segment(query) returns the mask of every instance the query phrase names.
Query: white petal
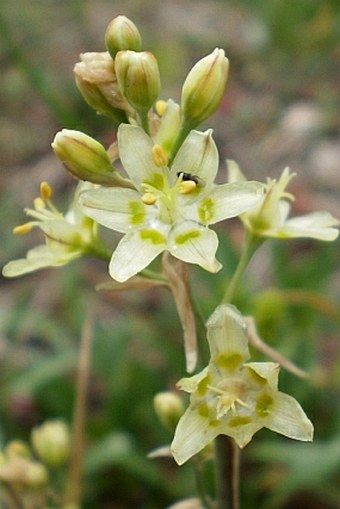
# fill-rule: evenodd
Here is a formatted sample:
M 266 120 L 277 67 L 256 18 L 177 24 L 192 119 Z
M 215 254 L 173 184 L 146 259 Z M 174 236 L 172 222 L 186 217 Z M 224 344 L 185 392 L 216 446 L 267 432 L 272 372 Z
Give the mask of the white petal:
M 151 183 L 164 180 L 164 176 L 163 169 L 155 165 L 152 156 L 152 151 L 153 143 L 150 137 L 139 127 L 126 124 L 121 124 L 118 130 L 118 135 L 119 153 L 121 161 L 128 175 L 137 188 L 141 191 L 141 183 L 145 181 Z
M 195 392 L 199 383 L 207 376 L 209 369 L 210 368 L 206 367 L 199 373 L 195 375 L 190 377 L 186 377 L 179 380 L 176 385 L 178 389 L 182 390 L 186 392 L 191 393 Z
M 264 187 L 259 182 L 237 182 L 218 185 L 214 186 L 208 195 L 199 199 L 197 203 L 198 207 L 198 212 L 200 220 L 203 224 L 213 224 L 222 220 L 237 216 L 254 207 L 262 200 Z
M 339 233 L 338 229 L 332 227 L 339 225 L 339 221 L 327 212 L 315 212 L 287 220 L 277 233 L 277 236 L 281 238 L 288 238 L 303 237 L 312 238 L 324 241 L 332 241 L 336 239 Z
M 168 249 L 172 255 L 188 263 L 197 264 L 209 272 L 216 273 L 222 268 L 221 264 L 216 260 L 215 256 L 218 245 L 218 239 L 215 232 L 192 221 L 186 221 L 176 226 L 170 232 L 168 244 Z
M 312 441 L 313 437 L 313 426 L 311 422 L 307 417 L 300 405 L 294 398 L 281 392 L 275 393 L 275 401 L 273 409 L 264 426 L 273 431 L 293 439 L 304 441 Z
M 57 252 L 53 251 L 46 245 L 41 245 L 29 250 L 25 258 L 11 261 L 5 265 L 2 272 L 5 277 L 17 277 L 43 268 L 60 266 L 66 264 L 82 254 L 78 251 L 68 252 L 65 250 Z
M 176 174 L 179 172 L 184 172 L 202 178 L 206 184 L 210 184 L 214 181 L 218 168 L 218 151 L 212 137 L 212 129 L 204 133 L 192 130 L 189 134 L 177 154 L 171 168 L 171 173 Z
M 130 189 L 112 188 L 102 188 L 91 191 L 83 192 L 79 196 L 79 203 L 84 213 L 100 224 L 121 233 L 125 233 L 134 228 L 139 228 L 149 220 L 156 212 L 156 207 L 152 206 L 146 206 L 141 200 L 140 194 L 136 191 Z
M 124 282 L 131 277 L 149 265 L 159 254 L 165 250 L 166 246 L 166 236 L 162 235 L 158 230 L 139 230 L 136 232 L 126 234 L 118 245 L 112 256 L 109 267 L 109 272 L 112 278 L 120 282 Z
M 181 465 L 193 456 L 199 452 L 207 445 L 220 433 L 219 426 L 210 426 L 208 418 L 200 416 L 197 410 L 195 410 L 190 406 L 182 416 L 177 426 L 171 448 L 172 453 L 176 462 Z
M 280 370 L 280 367 L 278 363 L 270 362 L 251 362 L 245 364 L 243 368 L 249 368 L 262 378 L 267 382 L 271 389 L 277 390 L 278 382 L 278 378 Z
M 235 306 L 227 304 L 223 304 L 218 306 L 210 317 L 207 322 L 207 335 L 213 364 L 222 353 L 225 366 L 216 365 L 217 370 L 223 367 L 233 370 L 241 366 L 245 360 L 249 359 L 248 342 L 246 332 L 246 325 L 242 316 Z
M 222 425 L 219 431 L 219 434 L 224 434 L 228 436 L 233 438 L 237 445 L 241 448 L 245 447 L 251 440 L 254 434 L 261 429 L 263 425 L 253 420 L 249 417 L 244 417 L 230 414 L 229 418 L 225 422 L 223 426 Z

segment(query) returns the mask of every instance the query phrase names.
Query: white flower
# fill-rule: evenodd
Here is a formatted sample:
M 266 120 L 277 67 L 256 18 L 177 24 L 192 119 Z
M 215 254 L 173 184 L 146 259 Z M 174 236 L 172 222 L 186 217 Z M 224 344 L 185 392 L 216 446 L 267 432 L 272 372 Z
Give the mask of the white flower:
M 313 426 L 298 403 L 293 397 L 278 391 L 278 383 L 279 365 L 271 362 L 261 362 L 245 363 L 249 358 L 245 321 L 235 307 L 230 305 L 220 305 L 207 322 L 211 359 L 208 366 L 196 376 L 179 380 L 178 387 L 191 394 L 190 405 L 179 421 L 171 448 L 173 456 L 178 464 L 182 464 L 200 451 L 220 434 L 232 437 L 241 448 L 247 445 L 257 431 L 264 427 L 293 439 L 305 441 L 313 440 Z
M 165 250 L 185 262 L 197 264 L 209 271 L 216 272 L 222 267 L 215 257 L 218 244 L 217 234 L 207 227 L 221 220 L 236 216 L 254 206 L 261 199 L 263 185 L 253 182 L 218 185 L 213 184 L 218 168 L 218 153 L 210 131 L 203 133 L 196 131 L 191 132 L 178 152 L 170 169 L 166 167 L 167 157 L 163 148 L 159 145 L 155 145 L 140 127 L 123 124 L 118 129 L 118 139 L 120 158 L 123 165 L 136 190 L 117 188 L 103 188 L 81 193 L 80 204 L 85 213 L 100 224 L 125 234 L 112 256 L 109 271 L 111 276 L 122 283 L 149 265 L 152 260 Z
M 10 261 L 3 269 L 3 276 L 8 277 L 14 277 L 23 275 L 43 268 L 60 266 L 68 263 L 86 253 L 95 252 L 98 248 L 96 236 L 96 226 L 93 221 L 83 214 L 77 203 L 78 190 L 89 188 L 93 184 L 85 183 L 79 184 L 76 193 L 76 198 L 72 206 L 65 216 L 56 209 L 50 199 L 51 189 L 46 182 L 41 184 L 41 196 L 34 200 L 34 209 L 25 209 L 26 214 L 34 219 L 34 220 L 14 228 L 14 233 L 19 234 L 27 233 L 34 227 L 40 228 L 44 234 L 45 244 L 37 246 L 27 252 L 26 258 Z
M 326 211 L 319 211 L 292 218 L 288 218 L 291 208 L 290 201 L 294 200 L 294 196 L 286 191 L 287 186 L 295 174 L 290 173 L 287 167 L 278 180 L 272 179 L 268 179 L 264 196 L 254 209 L 249 210 L 240 216 L 240 217 L 246 228 L 254 234 L 260 237 L 270 237 L 283 239 L 294 238 L 312 238 L 324 241 L 332 241 L 336 239 L 339 233 L 335 226 L 339 225 L 339 221 Z M 230 161 L 228 165 L 230 180 L 233 182 L 243 182 L 246 180 L 235 162 Z

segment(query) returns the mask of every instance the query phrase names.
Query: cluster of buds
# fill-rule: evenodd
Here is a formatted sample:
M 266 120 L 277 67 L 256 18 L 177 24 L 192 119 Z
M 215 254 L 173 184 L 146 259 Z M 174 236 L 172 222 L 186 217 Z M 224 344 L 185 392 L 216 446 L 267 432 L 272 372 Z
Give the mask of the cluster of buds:
M 118 16 L 108 25 L 105 35 L 105 43 L 107 51 L 85 53 L 80 55 L 81 61 L 74 66 L 75 80 L 78 88 L 86 102 L 99 113 L 114 119 L 117 124 L 126 123 L 138 124 L 162 146 L 169 159 L 173 159 L 178 149 L 190 131 L 214 113 L 220 104 L 227 80 L 229 63 L 222 50 L 218 48 L 195 64 L 184 81 L 180 106 L 172 101 L 157 101 L 161 91 L 161 83 L 158 62 L 153 53 L 142 50 L 142 42 L 140 34 L 134 23 L 124 16 Z M 110 159 L 101 145 L 82 133 L 69 130 L 57 135 L 52 145 L 56 154 L 75 177 L 108 186 L 131 187 L 112 169 Z
M 31 446 L 25 442 L 17 440 L 10 441 L 7 445 L 0 453 L 0 482 L 7 487 L 10 495 L 14 497 L 16 501 L 23 501 L 21 507 L 25 507 L 24 502 L 27 497 L 29 507 L 45 508 L 47 502 L 51 480 L 49 474 L 49 469 L 57 469 L 63 467 L 66 463 L 68 459 L 70 450 L 70 434 L 66 424 L 62 421 L 47 421 L 32 430 L 31 439 Z

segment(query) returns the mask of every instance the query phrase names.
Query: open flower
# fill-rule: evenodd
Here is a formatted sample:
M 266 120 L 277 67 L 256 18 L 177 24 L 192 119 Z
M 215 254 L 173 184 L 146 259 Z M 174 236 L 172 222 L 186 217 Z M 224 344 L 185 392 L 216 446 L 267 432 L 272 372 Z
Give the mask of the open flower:
M 279 365 L 271 362 L 245 363 L 249 358 L 248 344 L 245 323 L 235 307 L 226 304 L 218 307 L 208 321 L 208 338 L 211 355 L 210 363 L 203 371 L 193 377 L 181 379 L 178 384 L 179 388 L 191 394 L 190 405 L 179 421 L 171 447 L 173 456 L 178 464 L 182 464 L 200 451 L 215 438 L 221 434 L 232 437 L 241 448 L 247 445 L 257 431 L 264 427 L 293 439 L 309 441 L 313 438 L 313 427 L 297 401 L 292 397 L 277 390 Z
M 339 233 L 338 229 L 334 228 L 340 222 L 327 211 L 319 211 L 292 218 L 288 218 L 291 209 L 290 202 L 294 200 L 294 196 L 286 191 L 286 187 L 295 175 L 286 168 L 282 173 L 279 179 L 268 179 L 264 196 L 254 209 L 249 210 L 240 216 L 240 217 L 246 228 L 254 234 L 260 237 L 271 237 L 283 239 L 305 237 L 325 241 L 332 241 L 336 239 Z M 235 182 L 245 181 L 244 177 L 236 163 L 230 161 L 228 165 L 230 181 Z
M 210 272 L 216 272 L 222 267 L 215 257 L 218 244 L 217 234 L 207 227 L 224 219 L 236 216 L 255 205 L 261 198 L 263 190 L 261 184 L 254 182 L 215 185 L 213 182 L 218 169 L 218 153 L 210 131 L 204 133 L 192 131 L 181 147 L 170 169 L 167 166 L 167 156 L 161 145 L 154 145 L 151 139 L 140 127 L 123 124 L 118 129 L 119 152 L 121 161 L 136 190 L 116 188 L 102 188 L 80 193 L 80 203 L 85 213 L 100 224 L 125 234 L 113 254 L 109 268 L 110 276 L 122 283 L 143 269 L 162 252 L 166 250 L 176 257 L 186 262 L 197 264 Z
M 10 261 L 3 269 L 3 276 L 8 277 L 14 277 L 29 273 L 43 268 L 60 266 L 68 263 L 86 253 L 94 252 L 100 248 L 96 236 L 96 226 L 93 221 L 83 214 L 77 203 L 78 191 L 93 185 L 88 183 L 80 183 L 77 189 L 74 203 L 68 212 L 64 215 L 58 211 L 50 200 L 51 189 L 47 182 L 42 182 L 40 196 L 34 200 L 34 209 L 25 209 L 26 214 L 34 219 L 13 229 L 15 234 L 21 234 L 28 233 L 34 227 L 40 228 L 44 234 L 45 244 L 39 245 L 28 251 L 26 258 Z

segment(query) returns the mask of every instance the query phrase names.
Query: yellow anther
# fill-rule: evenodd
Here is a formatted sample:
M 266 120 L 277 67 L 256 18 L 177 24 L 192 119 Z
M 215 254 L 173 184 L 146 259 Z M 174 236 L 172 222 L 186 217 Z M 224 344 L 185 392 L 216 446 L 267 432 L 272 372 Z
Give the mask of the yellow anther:
M 27 233 L 31 231 L 32 227 L 33 226 L 29 223 L 27 223 L 20 225 L 16 226 L 13 230 L 13 234 L 18 235 L 26 234 Z
M 43 181 L 40 185 L 40 197 L 44 200 L 48 200 L 52 195 L 52 189 L 50 185 L 47 182 Z
M 167 166 L 168 162 L 168 157 L 165 151 L 161 145 L 155 144 L 152 148 L 152 158 L 156 166 L 160 167 Z
M 182 194 L 189 194 L 195 190 L 197 185 L 193 180 L 189 180 L 187 181 L 182 181 L 179 186 L 179 193 Z
M 45 205 L 44 201 L 41 197 L 37 197 L 39 198 L 34 199 L 34 206 L 35 210 L 40 211 L 45 209 Z
M 162 117 L 165 113 L 167 109 L 167 102 L 163 100 L 158 100 L 155 105 L 155 109 L 158 115 Z
M 152 193 L 148 192 L 144 194 L 141 199 L 144 204 L 149 205 L 153 205 L 157 200 L 158 199 L 156 195 Z

